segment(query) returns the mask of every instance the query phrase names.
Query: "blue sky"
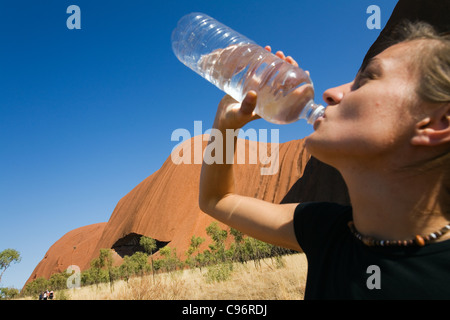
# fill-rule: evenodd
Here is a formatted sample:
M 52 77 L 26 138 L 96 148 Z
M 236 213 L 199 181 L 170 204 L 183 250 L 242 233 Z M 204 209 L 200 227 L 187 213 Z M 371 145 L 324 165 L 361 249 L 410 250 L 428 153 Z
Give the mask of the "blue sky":
M 82 226 L 107 221 L 118 201 L 144 179 L 160 168 L 177 142 L 170 141 L 172 132 L 182 127 L 193 133 L 195 121 L 203 121 L 203 131 L 211 127 L 218 102 L 224 94 L 179 62 L 171 52 L 170 35 L 179 18 L 190 12 L 204 12 L 259 43 L 293 56 L 303 68 L 310 71 L 316 90 L 316 102 L 323 103 L 322 94 L 325 89 L 353 80 L 366 52 L 381 30 L 369 30 L 365 24 L 369 16 L 366 11 L 371 4 L 381 8 L 381 24 L 383 28 L 397 2 L 393 0 L 296 0 L 279 2 L 262 0 L 191 1 L 97 0 L 44 0 L 40 1 L 0 0 L 0 251 L 12 247 L 22 254 L 22 262 L 13 265 L 5 272 L 0 286 L 21 288 L 51 245 L 69 231 Z M 281 142 L 303 138 L 313 129 L 303 121 L 284 126 L 276 126 L 260 120 L 248 125 L 252 128 L 278 128 Z M 81 10 L 81 30 L 69 30 L 66 25 L 68 5 L 77 4 Z

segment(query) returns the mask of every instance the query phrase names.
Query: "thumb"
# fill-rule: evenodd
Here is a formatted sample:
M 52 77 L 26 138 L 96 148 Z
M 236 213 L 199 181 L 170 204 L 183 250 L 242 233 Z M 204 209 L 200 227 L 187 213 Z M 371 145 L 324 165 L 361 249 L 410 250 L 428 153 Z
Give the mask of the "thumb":
M 244 115 L 251 115 L 253 112 L 256 106 L 257 98 L 257 94 L 255 91 L 251 90 L 252 91 L 249 91 L 244 99 L 241 104 L 240 112 Z

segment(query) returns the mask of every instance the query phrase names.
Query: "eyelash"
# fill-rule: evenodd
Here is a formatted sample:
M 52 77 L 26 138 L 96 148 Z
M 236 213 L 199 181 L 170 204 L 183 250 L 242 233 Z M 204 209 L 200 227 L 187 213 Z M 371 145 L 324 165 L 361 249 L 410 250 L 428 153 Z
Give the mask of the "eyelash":
M 368 80 L 373 80 L 376 78 L 374 74 L 371 72 L 366 70 L 362 72 L 358 75 L 358 77 L 356 83 L 356 87 L 358 88 L 365 84 L 367 81 Z

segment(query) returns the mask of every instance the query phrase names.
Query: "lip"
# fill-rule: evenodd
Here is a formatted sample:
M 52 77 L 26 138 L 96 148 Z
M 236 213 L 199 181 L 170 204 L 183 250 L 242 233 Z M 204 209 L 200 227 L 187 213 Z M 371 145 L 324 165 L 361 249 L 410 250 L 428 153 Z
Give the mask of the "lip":
M 317 118 L 313 125 L 314 130 L 317 130 L 319 125 L 320 125 L 320 123 L 324 120 L 325 116 L 319 116 L 321 117 Z

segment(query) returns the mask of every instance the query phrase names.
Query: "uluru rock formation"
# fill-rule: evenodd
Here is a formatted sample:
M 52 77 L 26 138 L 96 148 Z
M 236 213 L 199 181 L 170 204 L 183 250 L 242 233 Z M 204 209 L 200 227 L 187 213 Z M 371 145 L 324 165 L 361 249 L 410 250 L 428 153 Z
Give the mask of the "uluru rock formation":
M 99 240 L 106 224 L 107 223 L 103 222 L 78 228 L 68 232 L 50 247 L 44 257 L 36 267 L 31 276 L 27 281 L 27 283 L 39 277 L 43 277 L 47 279 L 54 273 L 59 273 L 63 272 L 71 265 L 79 265 L 77 262 L 84 261 L 86 256 L 92 256 L 94 248 L 93 244 L 96 244 Z
M 205 228 L 214 220 L 199 209 L 198 202 L 199 183 L 201 164 L 174 164 L 170 155 L 160 169 L 143 181 L 119 201 L 108 222 L 90 225 L 70 231 L 49 248 L 44 258 L 37 266 L 28 280 L 27 283 L 39 277 L 49 278 L 53 273 L 62 272 L 71 264 L 78 265 L 81 270 L 89 269 L 91 260 L 98 257 L 101 248 L 112 248 L 115 252 L 115 262 L 119 265 L 123 256 L 132 254 L 141 235 L 156 239 L 161 246 L 168 244 L 177 250 L 179 257 L 183 258 L 193 235 L 208 239 Z M 329 178 L 336 174 L 333 169 L 310 157 L 304 146 L 304 140 L 296 140 L 276 145 L 279 151 L 278 156 L 279 169 L 274 175 L 260 175 L 260 169 L 267 166 L 258 161 L 254 164 L 250 163 L 249 155 L 257 152 L 261 144 L 244 140 L 248 152 L 245 164 L 235 164 L 236 191 L 240 194 L 258 198 L 275 203 L 320 200 L 330 200 L 348 204 L 345 185 L 338 180 L 329 182 Z M 194 145 L 196 139 L 204 140 L 200 135 L 182 143 Z M 274 145 L 265 144 L 269 155 Z M 205 148 L 206 142 L 202 141 L 202 147 Z M 308 167 L 310 172 L 304 172 Z

